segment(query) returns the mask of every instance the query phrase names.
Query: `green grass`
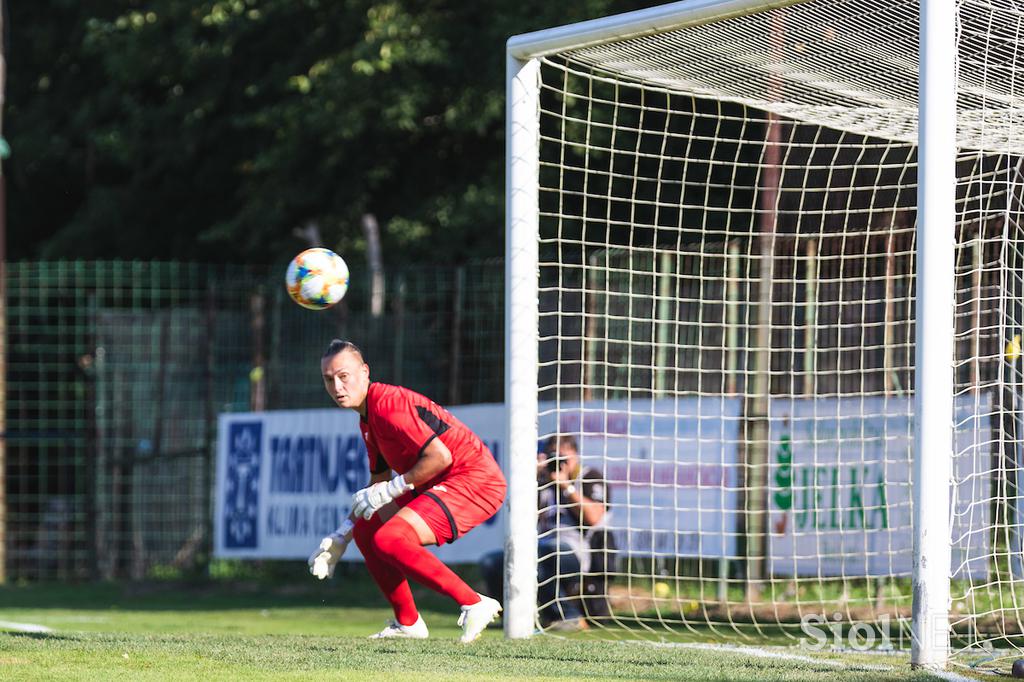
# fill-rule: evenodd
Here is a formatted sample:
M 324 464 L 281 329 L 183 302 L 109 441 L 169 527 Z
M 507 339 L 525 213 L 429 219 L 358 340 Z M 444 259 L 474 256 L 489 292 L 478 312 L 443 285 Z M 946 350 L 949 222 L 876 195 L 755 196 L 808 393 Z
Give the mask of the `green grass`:
M 355 574 L 323 584 L 298 579 L 287 587 L 263 584 L 195 586 L 172 584 L 127 587 L 108 585 L 40 585 L 0 588 L 0 620 L 45 625 L 54 630 L 47 634 L 0 632 L 0 680 L 71 678 L 77 680 L 142 679 L 326 679 L 337 680 L 396 679 L 420 682 L 431 680 L 850 680 L 936 680 L 923 673 L 910 673 L 906 656 L 851 656 L 823 655 L 811 661 L 756 657 L 727 650 L 700 650 L 625 641 L 595 641 L 592 636 L 568 639 L 542 636 L 526 641 L 505 641 L 498 630 L 490 630 L 471 647 L 458 644 L 457 608 L 434 595 L 416 592 L 433 637 L 427 641 L 368 641 L 366 635 L 379 629 L 390 614 L 372 584 Z M 807 657 L 809 652 L 792 647 L 772 650 Z

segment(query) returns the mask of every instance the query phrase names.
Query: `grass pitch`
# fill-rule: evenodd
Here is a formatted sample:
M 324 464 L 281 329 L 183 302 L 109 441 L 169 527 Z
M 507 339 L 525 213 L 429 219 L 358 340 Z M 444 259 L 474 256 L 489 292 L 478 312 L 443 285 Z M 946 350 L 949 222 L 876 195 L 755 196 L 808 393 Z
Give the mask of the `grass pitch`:
M 246 679 L 343 680 L 394 679 L 421 682 L 432 680 L 797 680 L 940 680 L 925 673 L 911 673 L 906 656 L 809 656 L 806 651 L 787 647 L 751 650 L 693 648 L 626 641 L 595 641 L 592 637 L 568 638 L 540 636 L 528 641 L 504 641 L 499 630 L 489 630 L 472 646 L 458 644 L 457 608 L 432 594 L 416 592 L 431 633 L 430 641 L 368 641 L 365 636 L 380 629 L 390 613 L 370 582 L 355 573 L 321 584 L 298 572 L 292 585 L 274 587 L 266 584 L 195 586 L 167 583 L 143 586 L 81 585 L 40 585 L 0 588 L 0 679 L 147 680 L 189 679 L 220 680 Z M 18 632 L 19 624 L 49 627 L 49 632 Z

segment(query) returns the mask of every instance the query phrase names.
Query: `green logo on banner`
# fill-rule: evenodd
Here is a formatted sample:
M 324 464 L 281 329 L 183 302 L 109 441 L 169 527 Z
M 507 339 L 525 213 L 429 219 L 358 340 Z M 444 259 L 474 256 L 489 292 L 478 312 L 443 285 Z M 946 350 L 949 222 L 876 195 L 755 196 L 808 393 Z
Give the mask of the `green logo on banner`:
M 781 437 L 781 442 L 775 453 L 777 466 L 774 477 L 774 481 L 777 489 L 774 495 L 775 506 L 781 510 L 791 510 L 793 497 L 792 484 L 792 457 L 791 438 L 787 433 Z

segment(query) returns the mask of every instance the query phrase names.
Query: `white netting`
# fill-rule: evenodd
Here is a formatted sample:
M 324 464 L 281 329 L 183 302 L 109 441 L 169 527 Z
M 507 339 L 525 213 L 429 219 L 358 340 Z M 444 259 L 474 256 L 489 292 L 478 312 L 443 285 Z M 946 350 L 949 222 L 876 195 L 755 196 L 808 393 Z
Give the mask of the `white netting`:
M 914 144 L 917 138 L 918 62 L 918 4 L 916 0 L 835 0 L 828 2 L 807 2 L 782 9 L 621 42 L 611 43 L 567 53 L 567 58 L 593 69 L 704 98 L 738 103 L 791 118 L 837 129 Z M 1017 132 L 1022 121 L 1024 89 L 1016 70 L 1022 24 L 1021 8 L 1012 0 L 959 0 L 959 143 L 962 147 L 1020 154 L 1024 143 Z
M 560 531 L 541 528 L 541 623 L 551 626 L 582 608 L 592 627 L 639 629 L 668 637 L 714 636 L 775 641 L 807 640 L 808 624 L 824 629 L 831 646 L 837 622 L 847 644 L 850 627 L 866 622 L 878 644 L 909 648 L 914 360 L 918 10 L 916 1 L 828 0 L 572 51 L 542 60 L 540 104 L 540 435 L 572 435 L 579 444 L 583 465 L 609 486 L 611 503 L 596 532 L 579 519 L 573 500 L 550 481 L 541 482 L 541 514 L 576 514 L 576 545 L 591 543 L 600 562 L 579 569 Z M 1020 212 L 1022 90 L 1017 81 L 1022 10 L 1010 0 L 958 2 L 959 76 L 955 381 L 952 590 L 954 643 L 959 650 L 1006 646 L 1023 631 L 1019 510 L 1021 359 L 1012 342 L 1024 322 Z

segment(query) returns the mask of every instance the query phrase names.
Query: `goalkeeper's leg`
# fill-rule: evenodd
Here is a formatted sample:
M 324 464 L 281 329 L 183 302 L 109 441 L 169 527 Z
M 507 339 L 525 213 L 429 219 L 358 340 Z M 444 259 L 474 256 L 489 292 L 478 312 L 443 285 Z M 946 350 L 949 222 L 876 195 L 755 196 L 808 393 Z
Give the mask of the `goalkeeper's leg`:
M 462 513 L 457 506 L 454 513 L 437 494 L 451 492 L 434 487 L 437 492 L 417 498 L 381 527 L 373 537 L 378 553 L 409 577 L 432 589 L 453 599 L 462 608 L 458 624 L 463 628 L 462 643 L 469 643 L 478 638 L 486 626 L 493 621 L 501 610 L 500 602 L 475 592 L 450 569 L 423 546 L 453 541 L 459 534 L 458 518 L 463 520 L 462 531 L 467 531 L 492 514 L 494 510 Z
M 417 623 L 419 615 L 407 581 L 403 573 L 380 555 L 374 543 L 374 538 L 382 524 L 379 514 L 374 514 L 370 520 L 358 519 L 353 529 L 353 537 L 363 556 L 368 570 L 388 602 L 392 605 L 397 622 L 404 626 L 411 626 Z
M 406 519 L 411 510 L 405 509 L 378 529 L 373 536 L 374 550 L 396 569 L 408 577 L 441 594 L 450 597 L 460 605 L 470 605 L 480 601 L 479 595 L 463 581 L 448 567 L 424 547 L 418 532 Z M 432 537 L 428 544 L 435 544 Z

